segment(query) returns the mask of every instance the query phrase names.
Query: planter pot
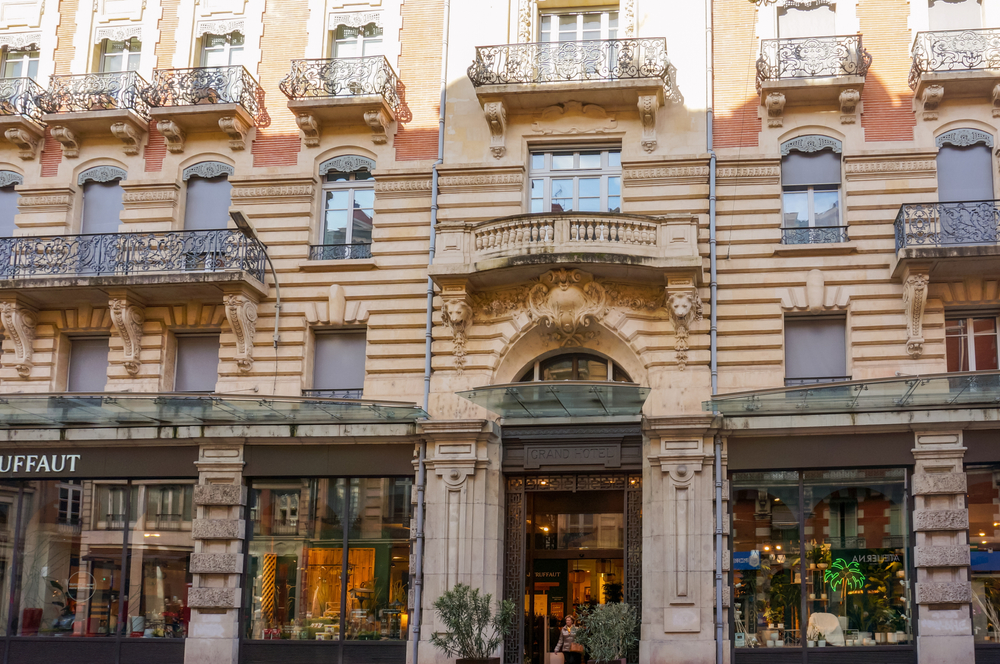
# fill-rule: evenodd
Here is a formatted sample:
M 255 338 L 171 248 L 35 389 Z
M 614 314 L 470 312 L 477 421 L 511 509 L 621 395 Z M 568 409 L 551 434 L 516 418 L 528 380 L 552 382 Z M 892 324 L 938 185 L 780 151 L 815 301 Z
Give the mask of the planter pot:
M 811 571 L 815 571 L 817 568 L 815 563 L 810 563 L 808 569 Z
M 766 647 L 771 648 L 775 647 L 775 641 L 770 639 L 766 641 Z
M 775 646 L 779 648 L 783 648 L 784 646 L 784 640 L 775 640 Z
M 816 594 L 814 593 L 810 593 L 809 595 L 809 599 L 811 600 L 815 600 L 816 598 Z
M 817 644 L 818 647 L 826 647 L 827 643 L 825 640 L 819 640 Z
M 816 641 L 812 640 L 808 640 L 807 642 L 807 646 L 810 648 L 815 647 L 816 645 Z
M 782 623 L 778 623 L 777 625 L 777 629 L 782 630 L 784 629 L 784 624 Z
M 828 597 L 827 593 L 822 593 L 821 595 L 821 599 L 823 600 L 827 600 L 828 598 Z
M 820 571 L 828 569 L 829 565 L 828 563 L 819 563 L 818 562 L 817 567 Z

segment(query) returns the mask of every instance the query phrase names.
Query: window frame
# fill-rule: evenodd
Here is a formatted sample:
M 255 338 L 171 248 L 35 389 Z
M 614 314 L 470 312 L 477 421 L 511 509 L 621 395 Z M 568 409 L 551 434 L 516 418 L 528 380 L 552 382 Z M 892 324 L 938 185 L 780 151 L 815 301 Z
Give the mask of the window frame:
M 372 229 L 374 233 L 375 215 L 375 179 L 369 171 L 354 171 L 348 172 L 331 170 L 325 175 L 320 194 L 321 221 L 319 229 L 319 244 L 326 246 L 335 246 L 341 244 L 348 246 L 357 244 L 366 245 L 372 244 L 374 238 L 367 242 L 354 242 L 354 229 L 353 216 L 348 214 L 344 243 L 327 242 L 328 227 L 327 216 L 331 210 L 328 206 L 329 197 L 327 193 L 337 191 L 348 191 L 348 206 L 346 210 L 350 212 L 356 209 L 363 210 L 367 208 L 355 208 L 355 191 L 360 190 L 372 191 L 372 206 L 371 211 Z M 339 175 L 347 175 L 347 179 L 331 180 L 331 176 Z M 368 177 L 362 180 L 357 179 L 358 173 L 367 173 Z M 357 183 L 367 183 L 361 187 Z
M 199 48 L 198 67 L 222 67 L 242 65 L 242 56 L 245 48 L 246 36 L 241 30 L 233 30 L 227 33 L 222 34 L 207 32 L 201 35 L 199 41 Z M 220 52 L 225 54 L 226 65 L 211 65 L 207 64 L 208 54 L 212 52 Z M 225 39 L 220 48 L 207 46 L 208 37 L 224 37 Z M 243 37 L 243 42 L 237 46 L 233 46 L 232 42 L 234 34 L 239 34 Z M 240 62 L 233 62 L 233 56 L 235 52 L 239 57 Z
M 794 315 L 783 315 L 782 327 L 782 357 L 783 379 L 785 387 L 841 382 L 852 380 L 850 330 L 850 323 L 849 318 L 846 314 L 842 315 L 833 314 L 816 316 Z M 789 321 L 836 321 L 843 324 L 844 340 L 844 374 L 837 376 L 812 376 L 792 377 L 788 376 L 788 325 Z
M 204 331 L 188 332 L 177 334 L 173 334 L 173 367 L 172 386 L 171 391 L 186 394 L 214 394 L 218 383 L 218 367 L 219 357 L 216 358 L 216 381 L 211 390 L 187 390 L 181 391 L 177 389 L 177 370 L 181 357 L 179 340 L 187 338 L 215 338 L 219 340 L 219 348 L 221 351 L 221 331 L 203 330 Z
M 1000 367 L 1000 317 L 996 314 L 977 315 L 976 312 L 962 313 L 945 314 L 945 333 L 946 373 L 981 371 L 976 367 L 975 336 L 990 336 L 989 332 L 976 335 L 974 328 L 974 320 L 992 320 L 994 325 L 993 334 L 998 351 L 998 355 L 994 362 Z M 964 349 L 967 355 L 969 368 L 965 369 L 960 368 L 955 371 L 947 370 L 949 360 L 947 348 L 948 350 L 948 338 L 965 337 Z M 949 321 L 965 320 L 965 335 L 948 335 Z M 986 371 L 991 369 L 982 369 Z
M 528 152 L 527 207 L 530 213 L 555 214 L 560 213 L 552 210 L 552 184 L 554 180 L 573 179 L 573 209 L 560 211 L 584 214 L 622 214 L 622 198 L 621 189 L 622 183 L 621 146 L 574 147 L 563 148 L 553 147 L 533 149 Z M 600 182 L 600 210 L 580 210 L 580 179 L 592 179 L 596 177 Z M 600 154 L 601 166 L 596 169 L 585 169 L 580 167 L 580 155 L 595 153 Z M 554 156 L 561 156 L 572 153 L 574 164 L 573 169 L 552 169 L 552 160 Z M 533 197 L 534 181 L 542 181 L 542 197 L 538 198 Z M 610 194 L 611 179 L 617 179 L 619 193 L 615 196 Z M 537 170 L 533 165 L 536 156 L 543 156 L 543 167 Z M 611 198 L 618 198 L 618 206 L 616 210 L 609 210 Z M 612 154 L 617 154 L 617 166 L 612 166 Z M 535 210 L 535 201 L 541 201 L 541 210 Z
M 788 230 L 811 228 L 842 228 L 846 226 L 842 217 L 843 205 L 843 198 L 842 185 L 796 185 L 782 186 L 782 210 L 781 229 Z M 833 226 L 816 226 L 815 197 L 815 191 L 837 191 L 837 224 Z M 802 193 L 804 191 L 807 195 L 808 222 L 806 226 L 787 226 L 786 215 L 785 198 L 786 194 Z
M 596 8 L 587 10 L 579 8 L 547 11 L 540 11 L 538 25 L 538 43 L 559 43 L 560 28 L 558 19 L 567 16 L 576 16 L 576 40 L 565 40 L 569 42 L 581 42 L 594 40 L 584 38 L 583 17 L 589 15 L 601 15 L 601 36 L 596 39 L 602 41 L 617 39 L 617 33 L 622 28 L 620 8 Z M 610 27 L 612 13 L 619 24 L 614 28 Z M 547 32 L 550 36 L 555 35 L 556 40 L 547 40 L 542 37 Z M 547 18 L 550 22 L 550 30 L 543 29 Z
M 536 358 L 530 366 L 521 371 L 516 382 L 542 382 L 542 365 L 564 358 L 572 358 L 574 380 L 579 380 L 579 363 L 581 359 L 597 359 L 606 361 L 608 369 L 608 379 L 600 382 L 634 382 L 622 366 L 609 357 L 605 357 L 593 352 L 577 351 L 575 352 L 560 353 L 546 357 Z M 616 380 L 616 376 L 622 376 L 625 380 Z
M 4 79 L 25 78 L 37 79 L 38 74 L 38 70 L 40 58 L 40 51 L 36 45 L 29 45 L 35 48 L 3 49 L 2 58 L 0 58 L 0 73 Z M 25 70 L 18 76 L 6 76 L 7 67 L 12 65 L 20 65 Z M 23 54 L 18 57 L 12 58 L 15 54 Z
M 139 70 L 141 63 L 142 43 L 139 37 L 134 36 L 120 42 L 124 45 L 123 51 L 119 53 L 108 53 L 108 46 L 119 41 L 106 38 L 101 40 L 98 67 L 98 73 L 122 73 Z M 113 57 L 121 57 L 124 68 L 112 69 L 107 68 L 106 62 Z
M 330 30 L 330 57 L 334 59 L 369 57 L 376 57 L 384 54 L 384 28 L 378 21 L 372 20 L 360 26 L 355 26 L 344 23 L 339 23 Z M 342 29 L 358 29 L 358 34 L 353 40 L 337 38 L 338 31 Z M 352 43 L 357 51 L 357 55 L 341 55 L 337 53 L 341 44 L 347 45 Z M 365 29 L 373 25 L 378 33 L 376 37 L 365 37 Z M 367 53 L 367 47 L 378 45 L 377 53 Z

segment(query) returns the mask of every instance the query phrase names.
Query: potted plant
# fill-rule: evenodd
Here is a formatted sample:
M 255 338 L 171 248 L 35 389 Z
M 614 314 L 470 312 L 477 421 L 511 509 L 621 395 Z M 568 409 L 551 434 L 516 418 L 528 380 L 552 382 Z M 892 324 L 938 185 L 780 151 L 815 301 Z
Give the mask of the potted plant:
M 825 639 L 825 634 L 821 632 L 817 632 L 815 636 L 816 636 L 817 647 L 826 647 L 827 643 Z
M 591 608 L 583 608 L 580 613 L 580 622 L 582 626 L 578 631 L 575 640 L 586 648 L 595 664 L 620 661 L 624 664 L 628 652 L 638 641 L 639 616 L 634 606 L 623 603 L 607 603 Z
M 458 584 L 440 596 L 433 605 L 447 632 L 432 634 L 431 643 L 447 655 L 456 659 L 457 664 L 468 664 L 474 662 L 488 662 L 492 664 L 499 664 L 500 659 L 492 655 L 514 627 L 516 606 L 511 600 L 499 602 L 495 614 L 492 608 L 492 594 L 481 595 L 479 591 L 463 584 Z

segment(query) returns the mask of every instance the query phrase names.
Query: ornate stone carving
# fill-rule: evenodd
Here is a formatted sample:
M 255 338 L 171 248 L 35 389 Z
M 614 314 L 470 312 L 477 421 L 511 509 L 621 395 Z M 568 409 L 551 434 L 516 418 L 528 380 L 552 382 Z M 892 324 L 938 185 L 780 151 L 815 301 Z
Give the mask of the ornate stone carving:
M 913 524 L 914 530 L 919 532 L 936 531 L 962 531 L 967 530 L 969 526 L 967 509 L 939 510 L 918 510 L 913 511 Z
M 142 330 L 144 320 L 144 308 L 123 298 L 112 298 L 109 302 L 109 307 L 112 323 L 122 340 L 124 361 L 123 365 L 128 373 L 133 376 L 138 374 L 141 363 L 140 354 L 141 350 Z
M 970 565 L 970 551 L 968 546 L 915 546 L 914 551 L 914 563 L 916 567 L 963 567 Z
M 793 150 L 806 153 L 814 152 L 829 149 L 836 153 L 842 153 L 842 145 L 841 141 L 830 137 L 819 135 L 804 135 L 787 141 L 781 144 L 780 151 L 782 156 L 786 156 Z
M 924 120 L 938 120 L 938 107 L 943 100 L 944 92 L 944 88 L 939 85 L 931 85 L 926 87 L 923 91 L 921 99 L 922 105 L 922 116 Z
M 540 112 L 539 121 L 532 123 L 531 128 L 533 132 L 545 135 L 568 134 L 601 134 L 616 130 L 617 126 L 617 121 L 614 116 L 609 115 L 603 107 L 595 104 L 584 104 L 578 101 L 569 101 L 562 104 L 558 104 L 545 108 Z
M 424 192 L 428 192 L 432 189 L 430 180 L 402 180 L 400 181 L 376 181 L 375 188 L 376 193 Z
M 151 203 L 172 202 L 178 199 L 176 190 L 160 190 L 158 191 L 125 192 L 123 195 L 123 202 L 128 203 Z
M 442 303 L 442 320 L 451 330 L 453 338 L 453 353 L 456 369 L 459 374 L 463 373 L 466 362 L 466 351 L 467 331 L 473 321 L 473 312 L 471 307 L 464 297 L 458 298 L 445 298 Z
M 232 20 L 223 20 L 199 21 L 196 25 L 195 36 L 200 37 L 206 34 L 225 35 L 235 32 L 240 32 L 245 34 L 245 21 L 242 19 L 234 19 Z
M 709 174 L 709 167 L 699 166 L 693 167 L 676 167 L 660 168 L 628 169 L 623 172 L 623 178 L 630 180 L 674 180 L 692 178 L 707 178 Z
M 0 170 L 0 188 L 9 187 L 7 186 L 14 185 L 23 184 L 23 176 L 20 174 L 13 171 L 5 170 Z
M 388 138 L 387 133 L 391 123 L 391 118 L 381 109 L 364 111 L 364 118 L 365 122 L 372 130 L 372 142 L 377 145 L 387 144 Z
M 535 3 L 531 0 L 518 0 L 518 9 L 517 43 L 528 43 L 532 41 L 533 29 L 533 20 L 535 13 Z
M 68 206 L 71 202 L 70 197 L 65 195 L 57 195 L 53 196 L 22 196 L 18 202 L 18 207 L 35 207 L 58 206 Z
M 596 331 L 587 329 L 592 322 L 599 321 L 606 313 L 607 295 L 605 289 L 593 279 L 592 274 L 576 269 L 554 269 L 542 275 L 536 284 L 531 287 L 527 295 L 528 310 L 532 319 L 554 330 L 549 336 L 563 347 L 580 344 L 596 335 Z
M 845 168 L 846 174 L 869 174 L 908 173 L 932 172 L 936 170 L 936 165 L 934 161 L 897 161 L 866 162 L 854 162 L 846 164 Z
M 844 89 L 839 96 L 839 100 L 840 110 L 842 114 L 840 119 L 842 124 L 854 124 L 856 121 L 856 114 L 857 106 L 860 102 L 861 94 L 857 89 Z
M 122 141 L 124 145 L 123 150 L 126 155 L 138 155 L 144 133 L 138 130 L 131 124 L 123 122 L 118 122 L 111 125 L 111 133 L 117 138 Z
M 9 301 L 0 303 L 0 322 L 4 331 L 13 344 L 14 348 L 14 362 L 17 373 L 22 378 L 27 378 L 30 374 L 33 364 L 33 343 L 37 322 L 36 313 L 23 305 L 16 302 Z
M 296 116 L 296 124 L 303 134 L 303 143 L 308 147 L 317 147 L 320 143 L 321 128 L 320 124 L 313 115 L 305 114 Z
M 489 320 L 506 316 L 522 307 L 529 290 L 528 286 L 519 286 L 515 288 L 497 291 L 483 292 L 476 292 L 471 295 L 472 304 L 478 318 Z
M 640 95 L 638 99 L 638 104 L 640 119 L 642 123 L 642 134 L 641 145 L 646 152 L 651 152 L 655 149 L 657 144 L 656 135 L 656 113 L 659 106 L 659 98 L 655 95 Z
M 622 19 L 622 27 L 623 31 L 622 36 L 626 38 L 635 36 L 635 32 L 636 14 L 635 9 L 636 0 L 621 0 L 620 7 Z
M 127 178 L 127 172 L 119 167 L 109 166 L 98 166 L 83 171 L 79 174 L 77 184 L 82 185 L 88 181 L 101 182 L 109 182 L 117 180 L 123 180 Z
M 230 165 L 221 162 L 213 161 L 204 161 L 195 164 L 184 169 L 182 173 L 182 180 L 185 181 L 192 177 L 198 177 L 208 179 L 223 175 L 232 176 L 234 173 L 234 168 Z
M 289 197 L 312 196 L 314 189 L 310 186 L 287 186 L 285 187 L 248 187 L 234 188 L 231 193 L 232 199 L 249 198 L 270 198 Z
M 905 279 L 903 285 L 903 298 L 907 327 L 907 353 L 916 360 L 922 354 L 924 341 L 922 333 L 922 327 L 928 292 L 929 276 L 925 274 L 909 274 Z
M 850 294 L 843 286 L 827 287 L 822 271 L 814 269 L 807 274 L 805 287 L 801 288 L 788 288 L 778 289 L 782 309 L 789 311 L 806 311 L 814 313 L 833 310 L 844 310 L 849 306 Z
M 0 46 L 5 46 L 9 50 L 27 50 L 32 47 L 37 49 L 41 42 L 42 35 L 41 32 L 30 32 L 26 33 L 14 33 L 0 34 Z
M 688 341 L 690 327 L 693 322 L 702 320 L 703 314 L 703 306 L 699 294 L 694 290 L 682 290 L 669 295 L 666 300 L 668 316 L 674 328 L 676 358 L 680 371 L 685 370 L 688 357 Z
M 943 133 L 936 138 L 936 146 L 940 148 L 946 145 L 958 147 L 965 147 L 975 145 L 981 143 L 993 149 L 994 143 L 993 135 L 985 131 L 969 128 L 959 128 Z
M 158 130 L 164 137 L 167 150 L 172 153 L 182 153 L 184 149 L 186 136 L 185 132 L 175 122 L 168 120 L 158 120 L 156 125 Z
M 524 179 L 521 174 L 497 174 L 493 175 L 458 176 L 442 177 L 438 178 L 440 187 L 452 187 L 456 188 L 463 187 L 488 187 L 509 185 L 520 187 L 523 183 Z
M 63 155 L 67 158 L 75 158 L 79 156 L 79 143 L 74 133 L 66 127 L 60 126 L 53 126 L 50 130 L 51 135 L 61 144 Z
M 782 93 L 772 92 L 767 94 L 764 101 L 764 105 L 767 110 L 768 116 L 768 126 L 774 128 L 783 127 L 783 110 L 786 102 L 786 98 Z
M 123 26 L 100 28 L 95 31 L 95 40 L 98 42 L 105 40 L 118 41 L 126 41 L 134 37 L 141 38 L 142 29 L 142 25 L 129 25 Z
M 627 309 L 635 311 L 654 311 L 662 307 L 664 302 L 664 293 L 662 289 L 654 286 L 644 286 L 621 283 L 603 283 L 607 296 L 608 307 Z
M 5 131 L 4 135 L 8 141 L 16 145 L 19 149 L 19 155 L 22 160 L 32 160 L 36 157 L 39 141 L 37 137 L 30 132 L 22 128 L 10 128 Z
M 996 117 L 1000 117 L 1000 84 L 997 84 L 993 89 L 991 93 L 992 109 L 992 116 L 996 118 Z
M 507 125 L 506 118 L 506 108 L 502 101 L 484 103 L 484 112 L 491 134 L 491 139 L 490 150 L 495 159 L 501 159 L 505 154 L 505 134 Z
M 355 155 L 343 155 L 326 160 L 319 165 L 319 175 L 323 176 L 331 171 L 348 173 L 358 171 L 366 171 L 371 172 L 375 170 L 376 166 L 375 160 L 366 157 Z
M 914 495 L 965 494 L 967 490 L 967 478 L 965 473 L 959 472 L 936 472 L 932 473 L 916 473 L 912 476 L 913 490 Z
M 246 147 L 246 137 L 249 127 L 244 121 L 237 117 L 233 116 L 228 116 L 218 119 L 219 128 L 230 137 L 230 148 L 234 151 L 243 151 Z
M 244 373 L 249 372 L 253 365 L 253 342 L 256 330 L 257 312 L 257 302 L 244 294 L 225 294 L 223 300 L 227 319 L 236 337 L 236 350 L 235 359 L 240 371 Z
M 922 582 L 916 584 L 916 603 L 921 604 L 966 604 L 972 602 L 971 584 L 967 582 L 935 583 Z
M 350 12 L 348 13 L 331 14 L 329 18 L 328 25 L 328 30 L 334 30 L 341 25 L 357 28 L 363 27 L 372 23 L 380 27 L 383 25 L 381 12 Z

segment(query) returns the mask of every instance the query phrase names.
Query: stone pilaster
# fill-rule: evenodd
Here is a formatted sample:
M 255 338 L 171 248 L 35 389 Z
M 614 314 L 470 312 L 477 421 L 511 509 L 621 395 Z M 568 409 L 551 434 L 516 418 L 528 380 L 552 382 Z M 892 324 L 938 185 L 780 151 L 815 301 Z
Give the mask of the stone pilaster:
M 426 441 L 425 539 L 423 561 L 423 585 L 421 638 L 418 658 L 420 663 L 443 662 L 448 660 L 429 643 L 430 635 L 440 630 L 432 603 L 444 592 L 460 582 L 493 595 L 495 602 L 502 598 L 502 507 L 504 498 L 500 468 L 500 444 L 496 425 L 482 420 L 423 421 L 418 429 Z
M 913 529 L 915 533 L 914 561 L 916 568 L 915 600 L 918 625 L 918 660 L 920 664 L 934 664 L 974 660 L 974 644 L 970 617 L 971 587 L 968 577 L 970 559 L 968 541 L 968 510 L 966 502 L 966 478 L 963 465 L 964 449 L 961 430 L 941 432 L 917 432 L 914 453 L 915 467 L 912 484 L 914 497 Z
M 242 573 L 246 522 L 244 512 L 247 496 L 242 476 L 243 460 L 243 446 L 206 443 L 201 446 L 198 463 L 199 483 L 195 488 L 194 497 L 197 513 L 192 527 L 195 549 L 191 559 L 193 581 L 188 603 L 192 611 L 185 651 L 185 664 L 236 664 L 238 660 L 239 629 L 238 614 L 242 593 L 240 581 Z

